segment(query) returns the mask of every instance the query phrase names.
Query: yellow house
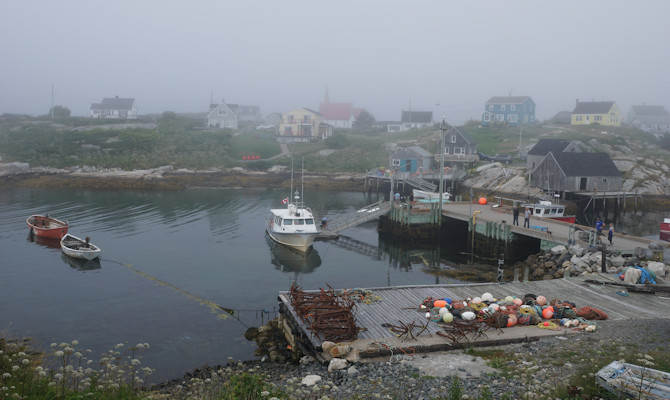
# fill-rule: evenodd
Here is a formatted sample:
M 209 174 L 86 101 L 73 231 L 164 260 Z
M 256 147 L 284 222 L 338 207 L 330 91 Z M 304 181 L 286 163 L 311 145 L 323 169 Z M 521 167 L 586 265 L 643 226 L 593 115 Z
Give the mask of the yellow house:
M 282 121 L 279 127 L 278 138 L 282 140 L 297 142 L 308 142 L 314 139 L 324 139 L 332 135 L 333 131 L 333 127 L 325 123 L 323 115 L 313 110 L 306 108 L 298 108 L 286 113 L 282 114 Z
M 571 121 L 571 125 L 587 125 L 596 124 L 606 126 L 615 126 L 617 127 L 621 125 L 621 117 L 620 112 L 616 103 L 612 101 L 598 102 L 581 102 L 577 101 L 576 106 L 572 114 Z

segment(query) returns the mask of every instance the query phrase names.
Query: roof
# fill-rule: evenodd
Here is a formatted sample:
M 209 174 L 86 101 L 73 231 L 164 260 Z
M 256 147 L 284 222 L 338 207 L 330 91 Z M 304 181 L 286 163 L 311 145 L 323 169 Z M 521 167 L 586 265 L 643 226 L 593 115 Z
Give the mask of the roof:
M 116 97 L 114 98 L 104 98 L 100 106 L 101 109 L 128 110 L 131 110 L 136 100 L 132 98 L 120 98 Z
M 426 150 L 422 148 L 417 146 L 405 148 L 400 149 L 392 154 L 392 155 L 397 157 L 401 156 L 408 157 L 406 156 L 421 157 L 432 157 L 433 154 Z
M 571 111 L 560 111 L 550 119 L 550 121 L 558 123 L 570 123 L 571 119 L 572 113 Z
M 461 127 L 453 127 L 447 131 L 447 134 L 452 131 L 455 131 L 465 139 L 468 143 L 469 144 L 474 145 L 477 143 L 475 139 L 471 136 L 463 126 L 459 126 Z
M 558 153 L 564 151 L 567 146 L 572 142 L 567 140 L 549 139 L 540 139 L 535 145 L 527 154 L 530 155 L 540 155 L 544 156 L 550 152 Z
M 402 111 L 402 115 L 401 120 L 402 123 L 410 123 L 410 112 L 411 114 L 411 122 L 416 123 L 433 123 L 433 115 L 432 111 Z
M 505 96 L 503 97 L 493 97 L 488 100 L 485 104 L 520 104 L 524 102 L 531 97 L 527 96 Z
M 631 111 L 637 116 L 660 117 L 669 117 L 670 113 L 662 106 L 658 105 L 635 105 L 631 107 Z
M 612 101 L 605 101 L 603 102 L 577 102 L 576 106 L 572 114 L 607 114 L 615 103 Z
M 349 120 L 352 116 L 353 103 L 338 103 L 322 102 L 319 108 L 319 112 L 323 115 L 326 120 Z
M 566 176 L 602 176 L 619 177 L 622 175 L 607 153 L 590 153 L 558 152 L 556 153 L 550 152 Z

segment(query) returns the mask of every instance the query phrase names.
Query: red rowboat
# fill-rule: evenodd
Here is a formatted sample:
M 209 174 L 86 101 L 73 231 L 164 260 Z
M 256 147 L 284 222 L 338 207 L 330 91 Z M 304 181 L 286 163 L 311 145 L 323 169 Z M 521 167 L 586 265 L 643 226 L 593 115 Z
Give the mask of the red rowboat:
M 68 222 L 63 222 L 51 217 L 47 214 L 45 215 L 31 215 L 26 221 L 30 229 L 31 234 L 33 234 L 38 237 L 60 239 L 68 232 L 69 225 Z
M 664 218 L 664 220 L 660 225 L 660 239 L 666 241 L 670 242 L 670 218 Z

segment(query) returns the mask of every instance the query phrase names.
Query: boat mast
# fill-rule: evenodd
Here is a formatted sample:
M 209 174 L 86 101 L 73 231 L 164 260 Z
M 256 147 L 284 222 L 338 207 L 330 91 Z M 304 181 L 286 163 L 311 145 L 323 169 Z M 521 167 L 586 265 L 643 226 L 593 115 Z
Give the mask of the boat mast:
M 301 195 L 303 203 L 304 205 L 304 156 L 302 157 L 301 172 Z
M 292 203 L 291 198 L 293 195 L 293 173 L 294 169 L 293 164 L 293 154 L 291 154 L 291 167 L 292 165 L 291 172 L 291 181 L 289 199 L 289 203 Z

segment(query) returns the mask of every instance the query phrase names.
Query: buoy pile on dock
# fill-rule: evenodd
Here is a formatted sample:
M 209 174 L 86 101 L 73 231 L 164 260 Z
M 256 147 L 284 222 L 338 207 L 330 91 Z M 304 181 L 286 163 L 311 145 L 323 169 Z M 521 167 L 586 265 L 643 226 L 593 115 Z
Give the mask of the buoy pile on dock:
M 489 293 L 485 293 L 480 297 L 468 298 L 464 300 L 456 300 L 449 298 L 442 299 L 430 297 L 423 300 L 419 307 L 420 311 L 425 312 L 425 317 L 436 323 L 443 325 L 449 332 L 449 325 L 463 321 L 469 321 L 484 322 L 490 327 L 499 329 L 516 326 L 534 326 L 544 329 L 560 329 L 564 327 L 576 330 L 595 331 L 597 324 L 592 320 L 603 320 L 608 318 L 606 314 L 600 310 L 586 306 L 578 308 L 575 303 L 556 299 L 549 301 L 543 295 L 527 294 L 522 297 L 508 296 L 501 299 L 496 299 Z

